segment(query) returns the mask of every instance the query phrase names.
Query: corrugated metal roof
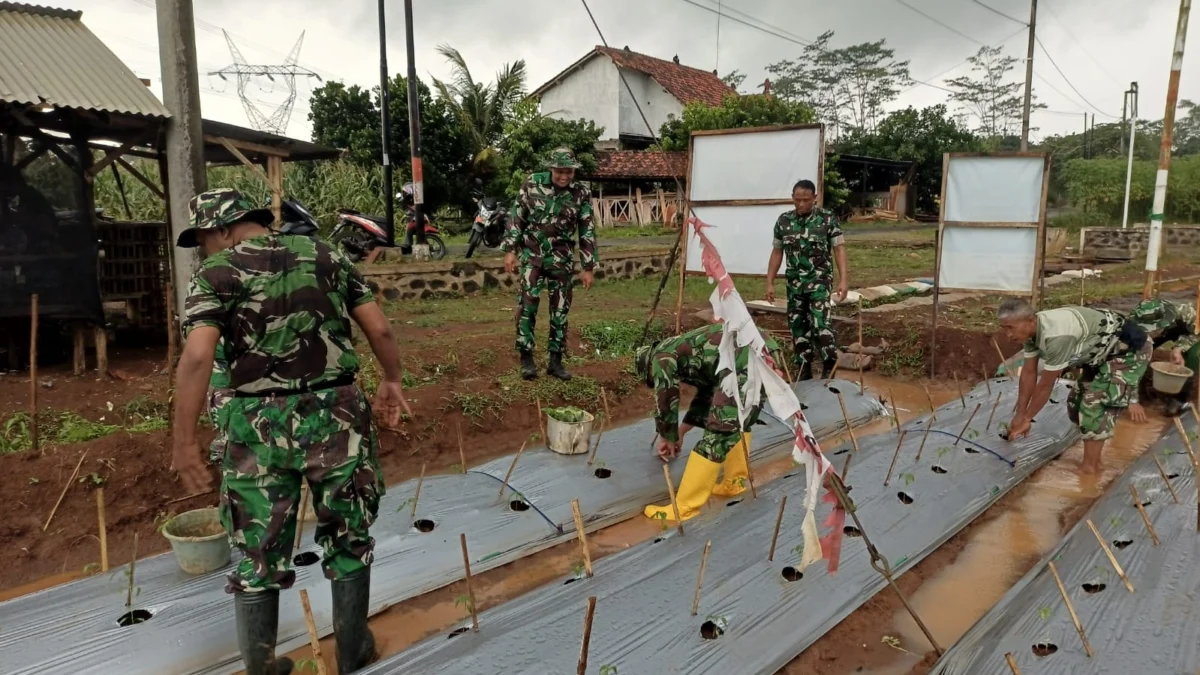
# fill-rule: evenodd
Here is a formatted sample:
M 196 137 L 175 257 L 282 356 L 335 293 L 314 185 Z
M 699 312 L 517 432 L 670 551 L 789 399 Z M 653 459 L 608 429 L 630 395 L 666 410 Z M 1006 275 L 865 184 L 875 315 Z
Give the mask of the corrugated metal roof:
M 163 118 L 170 117 L 167 109 L 153 94 L 80 20 L 81 12 L 49 8 L 10 2 L 0 2 L 0 101 L 111 112 Z

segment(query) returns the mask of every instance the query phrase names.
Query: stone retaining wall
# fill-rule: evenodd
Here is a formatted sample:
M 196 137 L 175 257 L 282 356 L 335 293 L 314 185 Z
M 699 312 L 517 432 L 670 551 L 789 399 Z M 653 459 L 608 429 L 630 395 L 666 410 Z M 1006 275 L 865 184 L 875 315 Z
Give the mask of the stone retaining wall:
M 455 295 L 472 295 L 487 289 L 511 289 L 516 292 L 520 275 L 506 273 L 502 257 L 476 260 L 465 260 L 364 266 L 360 268 L 369 286 L 382 300 L 397 301 Z M 661 274 L 666 268 L 670 250 L 663 247 L 626 252 L 601 251 L 602 257 L 595 270 L 595 279 L 627 279 Z
M 1080 249 L 1082 253 L 1095 255 L 1127 253 L 1131 255 L 1144 254 L 1149 238 L 1149 225 L 1140 224 L 1124 229 L 1117 227 L 1098 227 L 1082 228 L 1080 235 Z M 1171 225 L 1164 227 L 1165 246 L 1193 247 L 1200 246 L 1200 225 Z

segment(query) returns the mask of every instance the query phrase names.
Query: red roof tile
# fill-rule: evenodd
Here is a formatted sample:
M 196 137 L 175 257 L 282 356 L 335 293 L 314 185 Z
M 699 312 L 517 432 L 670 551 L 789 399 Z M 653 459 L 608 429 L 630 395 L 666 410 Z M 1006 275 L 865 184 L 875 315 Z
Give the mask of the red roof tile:
M 712 72 L 686 66 L 624 49 L 616 49 L 597 46 L 595 51 L 608 56 L 620 66 L 643 73 L 653 78 L 665 89 L 683 103 L 701 102 L 711 106 L 721 105 L 724 96 L 736 92 Z
M 598 169 L 587 177 L 594 179 L 611 179 L 671 180 L 676 177 L 684 181 L 687 167 L 687 154 L 683 152 L 643 151 L 598 151 L 596 155 L 598 163 Z

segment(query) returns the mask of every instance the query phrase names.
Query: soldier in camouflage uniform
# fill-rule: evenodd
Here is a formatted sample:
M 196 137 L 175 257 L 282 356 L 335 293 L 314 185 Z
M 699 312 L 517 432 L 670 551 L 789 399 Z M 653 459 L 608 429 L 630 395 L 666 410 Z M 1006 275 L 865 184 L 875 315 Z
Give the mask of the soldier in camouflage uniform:
M 273 234 L 267 227 L 272 217 L 234 190 L 212 190 L 191 201 L 191 227 L 179 235 L 180 248 L 203 247 L 207 256 L 192 280 L 185 308 L 186 343 L 178 365 L 173 464 L 188 492 L 202 491 L 210 481 L 196 438 L 196 425 L 212 375 L 215 346 L 222 343 L 232 394 L 218 416 L 227 445 L 221 463 L 221 520 L 243 557 L 228 578 L 227 591 L 234 594 L 240 648 L 248 675 L 282 675 L 291 670 L 290 660 L 275 657 L 280 589 L 290 588 L 296 576 L 290 567 L 301 481 L 308 481 L 317 516 L 316 539 L 324 551 L 323 572 L 331 580 L 339 672 L 351 673 L 374 657 L 374 639 L 366 625 L 373 543 L 369 533 L 384 489 L 370 404 L 354 382 L 359 363 L 351 338 L 351 318 L 361 326 L 385 374 L 374 403 L 389 425 L 396 424 L 407 405 L 402 394 L 398 348 L 388 323 L 358 271 L 340 254 L 315 237 Z
M 1025 300 L 1014 298 L 1004 302 L 997 311 L 998 320 L 1009 337 L 1024 342 L 1024 363 L 1021 369 L 1016 412 L 1009 426 L 1009 439 L 1016 439 L 1028 435 L 1032 421 L 1048 401 L 1057 380 L 1068 367 L 1080 369 L 1075 387 L 1067 402 L 1069 418 L 1078 425 L 1084 441 L 1084 458 L 1080 469 L 1085 473 L 1096 473 L 1101 469 L 1100 459 L 1105 441 L 1113 435 L 1117 416 L 1127 406 L 1135 420 L 1144 420 L 1144 413 L 1137 401 L 1137 389 L 1152 356 L 1153 346 L 1143 329 L 1117 312 L 1083 307 L 1065 307 L 1037 312 Z M 1044 372 L 1039 380 L 1039 364 Z
M 543 291 L 548 291 L 550 302 L 549 363 L 547 374 L 566 381 L 572 376 L 562 367 L 562 358 L 567 348 L 568 316 L 572 300 L 575 268 L 574 251 L 577 236 L 583 272 L 582 281 L 585 289 L 591 287 L 597 254 L 590 190 L 586 184 L 573 180 L 580 165 L 569 148 L 561 147 L 551 153 L 548 172 L 532 174 L 522 186 L 508 223 L 502 247 L 506 254 L 506 269 L 511 274 L 520 269 L 521 285 L 518 299 L 516 347 L 520 355 L 523 379 L 535 379 L 537 375 L 533 352 L 535 344 L 534 332 L 540 298 Z
M 721 390 L 720 382 L 728 374 L 727 370 L 718 371 L 720 345 L 723 335 L 723 325 L 715 324 L 699 328 L 639 350 L 634 361 L 640 378 L 656 392 L 656 428 L 659 438 L 656 451 L 665 462 L 678 455 L 684 435 L 693 427 L 705 429 L 704 435 L 692 450 L 676 498 L 681 519 L 686 520 L 696 515 L 711 495 L 733 496 L 744 491 L 748 473 L 749 429 L 758 419 L 761 406 L 754 406 L 747 414 L 744 426 L 739 425 L 737 402 Z M 739 390 L 745 386 L 750 346 L 738 348 L 735 356 Z M 696 391 L 681 425 L 679 421 L 680 384 L 691 384 Z M 669 503 L 664 506 L 646 506 L 646 517 L 675 520 L 673 508 Z M 769 336 L 766 340 L 768 350 L 775 351 L 779 346 Z M 723 465 L 725 478 L 720 485 L 715 484 Z
M 1200 338 L 1196 333 L 1196 309 L 1191 303 L 1179 303 L 1156 298 L 1144 301 L 1133 310 L 1129 318 L 1137 323 L 1153 341 L 1156 346 L 1172 342 L 1171 362 L 1177 365 L 1184 365 L 1195 373 L 1200 370 Z M 1179 414 L 1185 404 L 1193 399 L 1195 375 L 1188 379 L 1180 393 L 1168 400 L 1167 414 L 1174 416 Z
M 801 180 L 793 188 L 793 201 L 795 208 L 780 215 L 774 227 L 773 249 L 768 266 L 766 285 L 766 299 L 773 303 L 775 299 L 774 281 L 783 260 L 787 260 L 787 318 L 793 340 L 794 356 L 800 380 L 812 379 L 813 365 L 819 357 L 827 376 L 837 362 L 836 342 L 831 322 L 831 313 L 835 294 L 832 289 L 834 259 L 838 268 L 837 302 L 844 300 L 848 291 L 848 272 L 843 233 L 835 216 L 830 211 L 815 206 L 816 188 L 812 181 Z

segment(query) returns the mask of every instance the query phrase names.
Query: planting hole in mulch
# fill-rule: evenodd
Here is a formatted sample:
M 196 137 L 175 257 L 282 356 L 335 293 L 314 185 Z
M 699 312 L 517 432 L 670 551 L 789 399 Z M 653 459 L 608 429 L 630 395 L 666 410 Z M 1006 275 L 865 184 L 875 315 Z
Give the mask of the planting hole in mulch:
M 804 410 L 808 410 L 809 408 L 809 406 L 808 405 L 804 403 L 800 403 L 801 409 Z
M 1032 645 L 1033 654 L 1039 657 L 1045 657 L 1053 654 L 1058 651 L 1057 645 L 1047 642 L 1040 642 Z
M 1086 593 L 1093 594 L 1106 590 L 1106 584 L 1099 582 L 1088 582 L 1083 584 L 1082 583 L 1082 588 Z
M 1143 499 L 1141 502 L 1142 507 L 1147 507 L 1151 505 L 1152 501 L 1148 499 Z
M 448 635 L 448 639 L 464 634 L 469 632 L 470 628 L 466 627 L 461 627 L 451 631 Z
M 970 446 L 965 446 L 964 451 L 969 454 L 977 454 L 981 451 L 974 447 Z
M 841 393 L 839 388 L 832 386 L 828 386 L 827 389 L 832 393 L 836 395 L 837 394 Z
M 740 503 L 744 500 L 740 499 L 736 499 L 729 502 L 727 502 L 726 506 L 732 506 Z
M 293 560 L 293 564 L 297 566 L 309 566 L 319 562 L 320 558 L 319 554 L 315 552 L 309 551 L 296 555 Z
M 1118 549 L 1123 549 L 1127 547 L 1133 543 L 1133 541 L 1128 539 L 1117 539 L 1112 541 L 1112 545 Z
M 857 527 L 851 526 L 845 526 L 843 531 L 845 536 L 856 537 L 861 537 L 862 533 Z
M 521 500 L 514 500 L 510 502 L 510 508 L 512 511 L 521 512 L 527 511 L 531 506 L 526 502 Z
M 841 449 L 834 452 L 833 454 L 836 455 L 840 455 L 848 453 L 850 450 L 849 446 Z
M 912 496 L 902 491 L 898 493 L 898 497 L 901 502 L 906 505 L 910 505 L 915 501 Z
M 149 610 L 143 609 L 137 609 L 126 613 L 120 616 L 117 620 L 118 625 L 122 627 L 127 627 L 148 621 L 154 615 Z
M 944 468 L 938 465 L 934 465 L 931 470 L 935 473 L 944 474 L 948 473 L 947 469 Z
M 652 543 L 659 543 L 663 541 L 664 541 L 664 537 L 658 537 L 654 539 Z
M 414 528 L 423 533 L 431 532 L 435 529 L 436 525 L 434 521 L 427 519 L 419 519 L 413 523 Z
M 606 468 L 597 468 L 594 473 L 595 477 L 602 479 L 607 479 L 612 475 L 612 471 Z
M 1178 478 L 1180 474 L 1176 473 L 1172 472 L 1174 473 L 1169 473 L 1167 476 L 1168 479 L 1173 479 Z
M 565 580 L 563 585 L 568 585 L 575 582 L 579 580 L 579 577 L 572 577 Z
M 803 579 L 803 573 L 791 566 L 787 566 L 782 569 L 782 575 L 785 580 L 789 582 L 794 582 Z
M 701 627 L 701 636 L 707 640 L 715 640 L 724 634 L 724 630 L 712 621 L 705 621 Z

